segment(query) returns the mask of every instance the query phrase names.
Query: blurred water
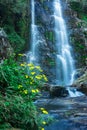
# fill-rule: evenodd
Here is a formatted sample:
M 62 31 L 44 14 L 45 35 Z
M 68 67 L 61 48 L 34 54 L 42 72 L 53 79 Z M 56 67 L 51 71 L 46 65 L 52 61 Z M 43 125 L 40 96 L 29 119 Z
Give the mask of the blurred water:
M 57 51 L 56 60 L 56 80 L 58 85 L 70 85 L 72 84 L 74 80 L 74 76 L 75 72 L 74 63 L 71 53 L 71 46 L 69 45 L 67 33 L 66 29 L 66 25 L 62 15 L 61 3 L 60 0 L 54 0 L 54 15 L 53 15 L 55 22 L 55 39 Z

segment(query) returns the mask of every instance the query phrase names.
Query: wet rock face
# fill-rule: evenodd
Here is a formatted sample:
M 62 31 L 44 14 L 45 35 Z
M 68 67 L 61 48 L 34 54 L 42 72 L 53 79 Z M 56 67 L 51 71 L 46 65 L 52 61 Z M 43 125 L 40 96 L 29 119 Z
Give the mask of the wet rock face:
M 36 0 L 35 5 L 36 16 L 35 18 L 38 29 L 40 34 L 41 34 L 42 38 L 38 45 L 38 55 L 39 59 L 38 57 L 38 62 L 43 69 L 43 70 L 47 77 L 49 81 L 49 83 L 53 83 L 55 82 L 54 80 L 56 76 L 55 73 L 56 75 L 55 65 L 57 64 L 55 63 L 56 59 L 55 61 L 56 55 L 56 51 L 54 39 L 54 34 L 53 30 L 54 26 L 54 21 L 52 17 L 50 16 L 53 15 L 53 2 L 52 0 L 50 1 L 42 1 Z
M 65 87 L 59 86 L 51 86 L 50 91 L 50 96 L 53 97 L 67 97 L 69 95 L 68 92 Z
M 43 69 L 44 73 L 46 74 L 50 84 L 56 84 L 56 80 L 55 82 L 56 76 L 56 56 L 55 38 L 54 29 L 54 22 L 53 13 L 54 15 L 53 8 L 53 0 L 36 0 L 35 3 L 35 16 L 36 14 L 35 21 L 37 26 L 40 34 L 42 35 L 42 40 L 43 42 L 40 41 L 39 45 L 38 43 L 38 48 L 37 52 L 39 56 L 38 61 L 38 62 Z M 71 9 L 71 4 L 72 0 L 61 0 L 62 4 L 63 14 L 64 19 L 65 19 L 68 31 L 69 39 L 70 44 L 72 44 L 73 49 L 72 51 L 71 49 L 72 53 L 73 58 L 74 56 L 76 67 L 82 68 L 80 67 L 87 65 L 87 59 L 86 61 L 87 53 L 87 26 L 79 17 L 77 12 Z
M 36 9 L 36 19 L 38 16 L 38 20 L 36 21 L 40 20 L 38 21 L 41 22 L 43 24 L 48 25 L 50 20 L 50 16 L 46 10 L 45 12 L 43 5 L 39 2 L 41 1 L 36 1 L 36 5 L 35 3 Z
M 50 115 L 53 119 L 53 122 L 46 126 L 45 125 L 45 130 L 87 130 L 87 96 L 80 96 L 82 97 L 69 98 L 71 97 L 65 98 L 54 98 L 48 99 L 50 98 L 45 98 L 41 97 L 43 98 L 37 100 L 37 103 L 36 103 L 38 107 L 42 107 L 46 109 L 49 113 L 49 117 Z
M 69 26 L 67 26 L 70 33 L 69 32 L 70 37 L 70 41 L 73 47 L 74 55 L 76 61 L 75 63 L 77 67 L 81 67 L 87 65 L 86 61 L 87 53 L 87 22 L 84 21 L 86 20 L 81 19 L 81 12 L 83 10 L 84 14 L 87 14 L 85 11 L 85 9 L 87 2 L 85 1 L 69 0 L 67 0 L 67 5 L 68 5 L 65 12 L 65 15 L 68 16 L 67 25 Z M 79 8 L 81 11 L 78 10 Z
M 0 29 L 0 61 L 4 60 L 6 58 L 12 54 L 13 50 L 10 45 L 8 41 L 7 36 L 3 29 Z
M 81 91 L 85 94 L 87 95 L 87 68 L 85 67 L 84 69 L 83 67 L 81 71 L 81 69 L 77 71 L 80 71 L 77 73 L 80 73 L 79 79 L 78 77 L 77 80 L 73 83 L 72 87 L 73 86 L 77 88 L 77 90 Z
M 53 85 L 51 84 L 44 84 L 43 89 L 49 92 L 50 96 L 50 97 L 54 98 L 55 97 L 67 97 L 69 94 L 67 89 L 65 88 L 67 87 Z

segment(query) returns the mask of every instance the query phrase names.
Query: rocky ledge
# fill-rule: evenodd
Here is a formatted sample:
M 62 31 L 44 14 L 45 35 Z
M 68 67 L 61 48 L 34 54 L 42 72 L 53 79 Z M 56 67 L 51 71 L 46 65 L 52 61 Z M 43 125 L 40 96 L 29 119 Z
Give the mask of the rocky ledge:
M 83 74 L 80 74 L 79 78 L 77 78 L 77 79 L 73 84 L 72 86 L 78 88 L 76 89 L 86 94 L 87 96 L 87 68 L 85 67 L 83 72 L 81 73 Z M 80 71 L 81 72 L 81 68 Z M 82 68 L 82 70 L 83 70 L 83 69 Z
M 77 98 L 79 97 L 70 98 L 72 97 L 62 98 L 64 97 L 60 98 L 53 98 L 49 99 L 51 98 L 42 97 L 41 99 L 37 100 L 36 104 L 39 108 L 42 107 L 46 109 L 49 113 L 48 117 L 49 116 L 53 118 L 53 122 L 47 126 L 46 125 L 45 130 L 87 130 L 87 97 L 85 96 L 80 96 L 82 97 Z
M 0 62 L 4 60 L 6 58 L 12 55 L 13 50 L 9 42 L 8 41 L 7 35 L 6 34 L 2 28 L 0 28 Z
M 55 97 L 67 97 L 69 94 L 67 89 L 65 88 L 67 87 L 55 85 L 49 84 L 44 84 L 43 89 L 49 92 L 50 97 L 54 98 Z

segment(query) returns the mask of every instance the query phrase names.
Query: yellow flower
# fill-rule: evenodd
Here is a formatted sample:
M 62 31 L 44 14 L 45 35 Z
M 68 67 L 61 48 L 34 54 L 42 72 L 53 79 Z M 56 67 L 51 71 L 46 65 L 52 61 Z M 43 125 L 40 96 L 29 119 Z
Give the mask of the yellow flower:
M 43 77 L 45 81 L 48 81 L 47 77 L 43 74 Z
M 28 78 L 28 75 L 25 75 L 26 78 Z
M 23 87 L 22 85 L 18 85 L 18 89 L 19 89 Z
M 34 77 L 37 79 L 42 79 L 42 75 L 38 75 Z
M 33 66 L 28 69 L 32 70 L 36 67 Z
M 32 93 L 36 93 L 36 92 L 33 88 L 32 91 L 31 89 Z
M 44 121 L 41 123 L 44 125 L 48 124 Z
M 24 56 L 24 54 L 17 54 L 20 56 Z
M 41 111 L 44 113 L 42 114 L 47 114 L 49 113 L 45 110 Z
M 31 75 L 33 75 L 37 72 L 31 72 Z
M 42 108 L 40 108 L 41 111 L 42 109 L 42 111 L 46 109 Z
M 21 65 L 20 63 L 20 66 L 24 66 L 26 65 L 22 63 Z
M 36 66 L 37 69 L 41 69 L 41 67 L 40 66 Z
M 31 86 L 33 83 L 34 82 L 30 82 Z
M 28 90 L 24 90 L 24 92 L 23 90 L 24 94 L 28 94 Z
M 43 71 L 40 66 L 35 66 L 36 70 L 37 68 L 40 72 L 44 72 Z
M 37 94 L 39 91 L 37 88 L 36 90 Z
M 30 64 L 28 64 L 26 65 L 30 67 L 34 66 L 31 62 Z
M 41 128 L 41 130 L 46 130 L 43 128 Z

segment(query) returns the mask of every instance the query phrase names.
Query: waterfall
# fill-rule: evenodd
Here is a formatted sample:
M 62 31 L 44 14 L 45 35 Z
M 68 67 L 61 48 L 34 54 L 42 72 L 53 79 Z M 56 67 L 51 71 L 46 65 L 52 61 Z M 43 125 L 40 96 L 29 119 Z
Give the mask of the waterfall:
M 39 28 L 41 27 L 37 25 L 36 26 L 35 13 L 35 0 L 31 0 L 31 45 L 30 50 L 27 55 L 28 55 L 28 62 L 31 63 L 35 64 L 36 65 L 40 65 L 39 60 L 40 60 L 39 57 L 39 47 L 37 47 L 41 45 L 39 44 L 42 44 L 46 42 L 45 40 L 39 31 L 38 27 Z
M 37 31 L 37 26 L 35 24 L 35 1 L 33 0 L 31 0 L 31 49 L 29 53 L 28 54 L 29 58 L 29 62 L 32 63 L 34 63 L 36 59 L 35 54 L 35 48 L 36 44 L 37 40 L 36 42 L 36 37 L 38 32 Z
M 74 63 L 71 53 L 71 49 L 72 49 L 70 45 L 69 45 L 67 33 L 66 28 L 65 22 L 62 15 L 62 12 L 60 0 L 54 0 L 54 14 L 53 16 L 55 23 L 54 31 L 55 35 L 56 54 L 56 84 L 59 85 L 67 86 L 70 85 L 72 84 L 74 80 L 74 76 L 75 72 Z M 31 0 L 31 48 L 29 53 L 28 54 L 29 63 L 34 63 L 36 66 L 36 64 L 40 65 L 39 47 L 44 44 L 46 43 L 46 42 L 43 36 L 39 31 L 40 26 L 38 26 L 36 25 L 35 14 L 35 0 Z M 72 91 L 67 87 L 67 89 L 69 93 L 69 94 L 74 95 L 73 91 Z M 77 93 L 77 97 L 79 94 L 80 93 Z M 76 90 L 75 92 L 75 97 L 76 95 Z
M 35 18 L 35 0 L 31 0 L 31 42 L 30 40 L 31 44 L 30 42 L 31 47 L 30 45 L 30 50 L 27 54 L 27 58 L 29 63 L 31 63 L 36 64 L 37 62 L 36 63 L 37 60 L 37 56 L 38 58 L 37 53 L 37 47 L 35 46 L 38 46 L 39 33 L 37 25 L 34 23 L 36 23 Z
M 71 51 L 72 49 L 70 45 L 69 45 L 67 33 L 66 26 L 65 22 L 62 15 L 62 11 L 61 4 L 60 0 L 54 0 L 54 15 L 53 15 L 55 23 L 55 27 L 54 29 L 55 35 L 56 49 L 57 47 L 56 53 L 57 51 L 56 58 L 56 84 L 66 86 L 72 85 L 72 84 L 74 80 L 75 70 L 73 56 L 72 58 Z M 75 97 L 84 95 L 82 93 L 78 91 L 74 88 L 67 87 L 66 90 L 67 88 L 70 97 Z
M 67 85 L 71 85 L 73 83 L 74 79 L 75 68 L 74 67 L 74 63 L 71 53 L 71 46 L 69 45 L 67 33 L 66 29 L 66 25 L 62 15 L 62 12 L 60 0 L 54 0 L 54 13 L 53 17 L 55 22 L 55 29 L 54 27 L 55 32 L 55 36 L 56 48 L 57 48 L 56 53 L 57 51 L 56 58 L 56 82 L 57 84 L 66 86 Z

